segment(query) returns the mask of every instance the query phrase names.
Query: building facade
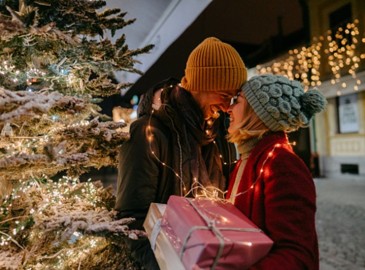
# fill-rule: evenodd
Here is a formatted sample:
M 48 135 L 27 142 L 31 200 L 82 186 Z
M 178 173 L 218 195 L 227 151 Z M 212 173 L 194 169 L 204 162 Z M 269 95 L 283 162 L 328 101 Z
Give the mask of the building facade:
M 314 177 L 345 178 L 365 180 L 365 0 L 306 0 L 307 10 L 302 12 L 307 15 L 307 26 L 310 30 L 311 41 L 299 48 L 292 49 L 287 53 L 267 63 L 257 66 L 255 72 L 280 74 L 302 82 L 306 90 L 315 87 L 322 91 L 328 101 L 327 109 L 316 116 L 308 129 L 302 129 L 292 137 L 298 144 L 293 148 L 303 159 L 310 168 Z
M 317 116 L 312 126 L 312 140 L 318 159 L 320 175 L 331 178 L 354 179 L 365 180 L 365 56 L 365 1 L 361 0 L 308 0 L 310 28 L 312 37 L 323 37 L 323 44 L 321 54 L 320 78 L 321 83 L 318 87 L 324 94 L 328 101 L 328 106 L 325 112 Z

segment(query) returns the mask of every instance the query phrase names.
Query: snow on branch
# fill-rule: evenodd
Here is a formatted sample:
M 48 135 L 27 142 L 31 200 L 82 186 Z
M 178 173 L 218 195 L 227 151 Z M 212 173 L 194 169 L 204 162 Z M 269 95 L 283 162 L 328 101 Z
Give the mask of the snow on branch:
M 112 243 L 119 242 L 122 248 L 123 239 L 128 238 L 136 239 L 146 236 L 144 232 L 136 230 L 129 230 L 128 225 L 135 220 L 131 218 L 118 219 L 117 214 L 113 209 L 115 198 L 109 188 L 104 188 L 100 182 L 81 182 L 76 178 L 63 177 L 56 182 L 46 179 L 35 179 L 21 183 L 10 195 L 5 198 L 0 208 L 0 269 L 19 269 L 21 265 L 26 268 L 38 267 L 35 269 L 50 269 L 52 265 L 62 265 L 62 269 L 71 268 L 81 262 L 87 270 L 88 258 L 100 253 L 104 249 L 113 247 Z M 101 260 L 107 262 L 118 260 L 113 257 L 119 257 L 120 251 L 116 248 L 107 251 Z M 84 252 L 79 252 L 81 247 Z M 18 268 L 12 268 L 11 264 Z

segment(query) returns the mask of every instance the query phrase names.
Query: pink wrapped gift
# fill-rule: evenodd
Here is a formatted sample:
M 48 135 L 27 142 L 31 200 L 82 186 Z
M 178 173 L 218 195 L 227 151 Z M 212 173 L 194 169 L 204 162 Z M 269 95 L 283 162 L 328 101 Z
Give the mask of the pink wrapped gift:
M 176 196 L 171 196 L 167 204 L 162 221 L 162 226 L 174 248 L 179 255 L 186 269 L 246 269 L 266 255 L 274 242 L 266 235 L 231 203 L 203 198 L 190 199 Z

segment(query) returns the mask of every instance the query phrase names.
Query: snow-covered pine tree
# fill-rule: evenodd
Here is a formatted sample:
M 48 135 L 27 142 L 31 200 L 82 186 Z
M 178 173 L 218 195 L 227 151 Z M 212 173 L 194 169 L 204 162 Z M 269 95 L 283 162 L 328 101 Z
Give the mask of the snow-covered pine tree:
M 114 42 L 104 36 L 109 31 L 112 37 L 121 29 L 135 21 L 125 19 L 126 12 L 116 9 L 107 9 L 105 1 L 75 0 L 0 0 L 0 7 L 0 225 L 0 269 L 123 269 L 136 267 L 122 249 L 121 235 L 136 235 L 125 226 L 130 220 L 117 220 L 113 211 L 114 198 L 111 191 L 105 188 L 98 182 L 79 183 L 78 176 L 91 168 L 117 165 L 117 148 L 128 138 L 128 134 L 117 131 L 124 124 L 114 122 L 106 116 L 100 114 L 98 103 L 104 97 L 119 93 L 121 89 L 131 85 L 127 82 L 118 82 L 114 77 L 114 71 L 140 72 L 134 68 L 136 56 L 149 51 L 152 46 L 131 50 L 127 45 L 125 36 L 116 37 Z

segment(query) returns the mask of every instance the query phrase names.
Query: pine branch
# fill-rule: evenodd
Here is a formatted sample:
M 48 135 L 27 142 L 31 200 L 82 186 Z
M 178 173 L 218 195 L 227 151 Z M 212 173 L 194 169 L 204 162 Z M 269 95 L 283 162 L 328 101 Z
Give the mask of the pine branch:
M 108 122 L 99 122 L 97 118 L 90 122 L 79 125 L 73 125 L 52 131 L 46 136 L 38 138 L 8 138 L 8 141 L 17 141 L 17 147 L 7 148 L 7 140 L 3 139 L 2 148 L 3 154 L 0 155 L 0 175 L 2 175 L 2 182 L 14 180 L 27 179 L 30 177 L 39 177 L 43 175 L 53 176 L 60 172 L 65 172 L 69 175 L 75 176 L 86 172 L 91 168 L 100 168 L 104 166 L 117 166 L 118 148 L 123 142 L 129 138 L 129 134 L 117 130 L 126 125 L 124 123 Z M 27 152 L 23 151 L 27 148 Z
M 0 129 L 2 137 L 19 136 L 25 137 L 30 136 L 36 137 L 40 135 L 48 134 L 52 129 L 61 128 L 67 124 L 77 123 L 93 115 L 98 116 L 97 111 L 99 107 L 91 103 L 86 100 L 71 96 L 65 96 L 57 92 L 31 92 L 21 91 L 13 92 L 0 87 Z M 3 129 L 8 125 L 8 130 Z M 0 138 L 0 148 L 1 146 L 1 136 Z
M 143 231 L 129 230 L 128 225 L 135 220 L 132 218 L 118 219 L 113 208 L 115 198 L 109 188 L 104 188 L 100 181 L 80 183 L 77 178 L 72 179 L 64 176 L 56 182 L 46 179 L 33 179 L 22 183 L 14 189 L 12 193 L 5 199 L 0 207 L 0 220 L 7 220 L 0 224 L 0 243 L 0 268 L 13 269 L 27 268 L 50 269 L 55 265 L 62 266 L 61 269 L 74 269 L 81 263 L 87 269 L 91 269 L 91 265 L 97 269 L 114 269 L 118 266 L 123 269 L 128 265 L 129 269 L 136 269 L 132 260 L 127 258 L 128 252 L 122 244 L 117 248 L 113 248 L 115 242 L 123 243 L 123 239 L 130 237 L 134 238 L 145 237 Z M 93 257 L 100 259 L 96 261 L 89 259 Z

